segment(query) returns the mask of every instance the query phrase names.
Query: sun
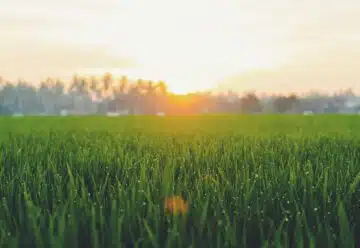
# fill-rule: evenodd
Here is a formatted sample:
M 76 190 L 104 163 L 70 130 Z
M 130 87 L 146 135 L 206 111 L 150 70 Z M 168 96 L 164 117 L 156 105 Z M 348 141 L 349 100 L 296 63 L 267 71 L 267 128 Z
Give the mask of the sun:
M 164 80 L 168 87 L 169 92 L 180 95 L 185 95 L 198 92 L 210 91 L 215 89 L 217 84 L 218 78 L 214 75 L 209 75 L 203 76 L 193 72 L 190 70 L 186 73 L 178 72 L 170 73 L 170 70 L 164 70 Z
M 172 82 L 167 82 L 169 91 L 172 93 L 179 95 L 184 95 L 195 92 L 196 90 L 196 89 L 191 87 L 191 85 L 184 84 Z
M 178 95 L 184 95 L 190 93 L 188 90 L 180 88 L 172 89 L 170 88 L 169 90 L 170 92 L 175 94 Z

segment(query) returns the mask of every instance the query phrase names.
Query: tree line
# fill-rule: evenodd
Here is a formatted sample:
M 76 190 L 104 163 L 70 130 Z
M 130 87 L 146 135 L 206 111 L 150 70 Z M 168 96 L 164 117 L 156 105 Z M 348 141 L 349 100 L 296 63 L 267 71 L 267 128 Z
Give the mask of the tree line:
M 65 112 L 69 114 L 84 114 L 103 115 L 109 113 L 137 114 L 154 115 L 160 113 L 170 115 L 214 113 L 300 113 L 306 110 L 325 112 L 337 112 L 343 109 L 347 98 L 356 94 L 349 90 L 341 94 L 330 96 L 312 94 L 306 97 L 300 97 L 295 94 L 260 97 L 254 92 L 246 92 L 242 94 L 231 91 L 215 94 L 211 92 L 196 92 L 185 95 L 177 95 L 168 91 L 168 87 L 164 81 L 155 82 L 143 79 L 131 80 L 125 76 L 116 79 L 112 74 L 107 73 L 100 77 L 94 77 L 74 76 L 70 82 L 64 82 L 58 79 L 48 78 L 36 86 L 20 79 L 15 84 L 0 78 L 0 114 L 9 114 L 20 113 L 26 115 L 59 115 Z

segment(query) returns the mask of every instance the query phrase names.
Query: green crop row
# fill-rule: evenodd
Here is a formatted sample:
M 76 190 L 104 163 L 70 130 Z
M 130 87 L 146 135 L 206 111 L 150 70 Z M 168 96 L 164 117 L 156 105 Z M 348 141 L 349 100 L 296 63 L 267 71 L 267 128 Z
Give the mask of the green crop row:
M 106 118 L 97 117 L 69 118 L 49 117 L 1 118 L 0 126 L 0 247 L 204 247 L 354 247 L 359 244 L 360 222 L 360 134 L 358 130 L 360 119 L 354 116 L 194 116 L 190 117 L 144 117 Z M 164 201 L 171 196 L 181 196 L 188 205 L 187 212 L 176 216 L 164 208 Z

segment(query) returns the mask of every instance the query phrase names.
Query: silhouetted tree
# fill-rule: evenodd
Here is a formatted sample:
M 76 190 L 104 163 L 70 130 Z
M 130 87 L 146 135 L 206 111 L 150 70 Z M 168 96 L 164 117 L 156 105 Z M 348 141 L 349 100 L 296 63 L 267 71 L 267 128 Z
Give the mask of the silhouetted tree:
M 0 113 L 11 113 L 20 112 L 26 114 L 58 114 L 64 109 L 80 114 L 90 114 L 94 113 L 103 114 L 109 111 L 129 110 L 130 113 L 156 114 L 158 112 L 164 112 L 168 114 L 191 114 L 212 112 L 225 113 L 237 113 L 244 112 L 248 113 L 265 112 L 277 112 L 281 113 L 298 112 L 310 110 L 316 113 L 350 112 L 359 110 L 355 105 L 350 110 L 346 103 L 351 99 L 353 103 L 357 100 L 354 92 L 347 90 L 332 96 L 314 93 L 299 98 L 294 94 L 287 96 L 264 97 L 260 100 L 252 91 L 240 97 L 237 92 L 229 91 L 225 93 L 216 95 L 209 92 L 197 92 L 185 95 L 178 95 L 169 93 L 166 83 L 162 81 L 156 83 L 142 79 L 132 82 L 126 77 L 121 77 L 118 81 L 114 80 L 111 74 L 107 73 L 100 78 L 94 77 L 87 78 L 75 75 L 71 81 L 66 83 L 55 79 L 49 78 L 40 83 L 40 87 L 36 87 L 22 80 L 12 83 L 6 81 L 0 78 Z
M 263 107 L 260 100 L 256 95 L 254 92 L 250 92 L 246 94 L 240 99 L 241 107 L 242 111 L 246 113 L 258 113 L 262 111 Z
M 91 78 L 90 76 L 89 83 L 89 89 L 95 99 L 97 100 L 101 98 L 102 91 L 101 86 L 99 83 L 99 81 L 96 77 L 92 76 Z
M 0 105 L 0 115 L 12 115 L 12 111 L 7 107 L 1 104 Z
M 162 96 L 166 96 L 168 93 L 168 88 L 165 82 L 161 81 L 159 83 L 158 81 L 157 87 L 156 85 L 158 95 Z
M 130 114 L 134 114 L 139 113 L 142 109 L 142 90 L 143 82 L 140 78 L 136 83 L 131 85 L 128 93 L 129 97 L 129 112 Z
M 121 77 L 118 84 L 117 85 L 113 85 L 113 89 L 114 97 L 112 101 L 111 102 L 111 109 L 114 111 L 122 110 L 126 110 L 130 107 L 129 102 L 129 95 L 127 94 L 127 90 L 129 87 L 129 82 L 127 77 L 123 76 L 124 77 Z
M 102 80 L 103 82 L 103 91 L 104 93 L 108 93 L 109 89 L 110 89 L 113 82 L 113 77 L 111 73 L 105 73 L 103 76 Z
M 163 81 L 159 81 L 156 86 L 156 93 L 157 97 L 156 98 L 157 112 L 162 112 L 166 113 L 167 112 L 168 100 L 168 89 L 167 84 Z
M 74 93 L 76 95 L 83 95 L 88 94 L 89 91 L 88 82 L 85 78 L 81 77 L 78 77 L 76 74 L 73 78 L 69 88 L 70 93 Z
M 294 112 L 294 108 L 295 108 L 298 101 L 298 99 L 296 95 L 294 94 L 292 94 L 288 96 L 281 96 L 277 97 L 274 101 L 274 106 L 276 111 L 280 113 L 284 113 L 293 110 Z
M 145 90 L 144 100 L 144 110 L 143 110 L 145 114 L 156 114 L 157 112 L 157 106 L 156 97 L 157 99 L 156 92 L 157 86 L 151 81 L 149 81 L 143 86 Z

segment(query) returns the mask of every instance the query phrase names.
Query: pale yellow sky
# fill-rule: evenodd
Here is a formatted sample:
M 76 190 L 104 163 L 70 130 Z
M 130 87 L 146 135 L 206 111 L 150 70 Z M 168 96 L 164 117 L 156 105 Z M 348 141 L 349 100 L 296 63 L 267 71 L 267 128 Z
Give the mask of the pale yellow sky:
M 211 88 L 222 82 L 222 89 L 232 88 L 238 90 L 255 89 L 259 91 L 306 91 L 310 89 L 334 90 L 346 87 L 352 87 L 360 93 L 360 0 L 293 0 L 185 0 L 179 1 L 159 0 L 0 0 L 0 75 L 10 79 L 20 77 L 36 81 L 45 76 L 67 77 L 76 72 L 94 72 L 111 71 L 135 77 L 156 80 L 165 79 L 171 89 L 179 92 Z

